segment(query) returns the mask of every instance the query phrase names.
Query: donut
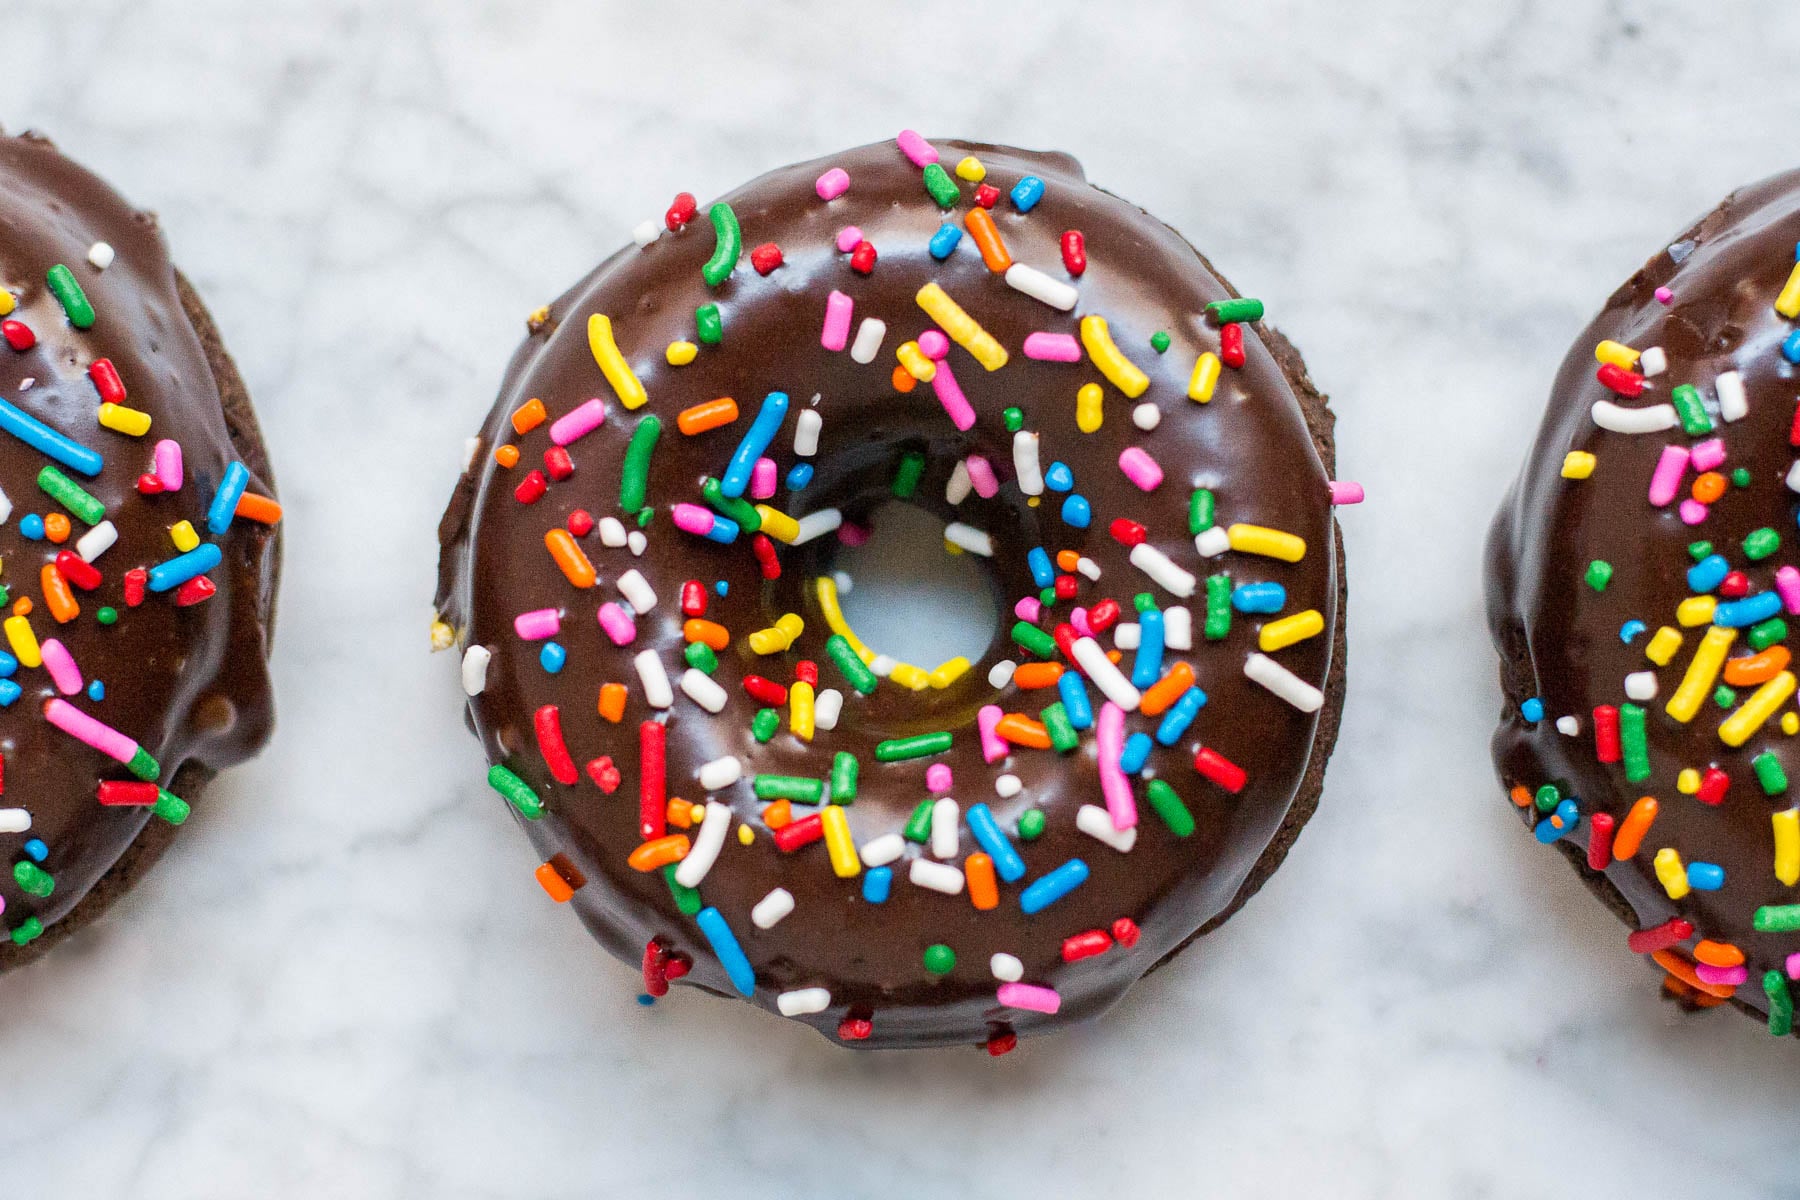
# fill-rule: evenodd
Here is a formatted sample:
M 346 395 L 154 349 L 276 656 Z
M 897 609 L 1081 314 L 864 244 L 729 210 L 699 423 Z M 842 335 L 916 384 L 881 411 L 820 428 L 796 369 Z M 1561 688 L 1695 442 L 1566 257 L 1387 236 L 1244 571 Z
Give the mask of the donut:
M 279 509 L 249 396 L 198 296 L 172 264 L 157 223 L 40 136 L 0 136 L 0 643 L 0 930 L 0 970 L 19 966 L 97 916 L 155 862 L 214 774 L 255 754 L 269 738 L 273 709 L 266 661 L 276 586 Z
M 688 193 L 557 301 L 534 313 L 444 517 L 434 644 L 459 647 L 469 721 L 491 765 L 487 779 L 536 848 L 538 880 L 616 956 L 641 968 L 646 1002 L 679 982 L 747 1000 L 855 1046 L 979 1045 L 994 1051 L 1104 1011 L 1146 972 L 1235 910 L 1277 865 L 1315 805 L 1338 720 L 1343 674 L 1343 586 L 1332 506 L 1361 492 L 1332 478 L 1331 416 L 1296 353 L 1177 233 L 1086 180 L 1073 158 L 910 133 L 769 174 L 703 208 Z M 887 503 L 912 504 L 942 525 L 945 548 L 980 562 L 1002 615 L 978 661 L 903 662 L 864 642 L 844 616 L 833 566 Z
M 1690 1009 L 1731 1004 L 1766 1021 L 1771 1034 L 1792 1033 L 1795 977 L 1800 977 L 1800 743 L 1790 625 L 1800 619 L 1797 535 L 1800 429 L 1794 380 L 1800 359 L 1800 171 L 1739 190 L 1665 246 L 1616 292 L 1563 360 L 1534 446 L 1491 531 L 1487 561 L 1489 617 L 1507 703 L 1491 748 L 1499 775 L 1526 827 L 1569 859 L 1594 891 L 1631 927 L 1626 948 L 1660 966 L 1665 993 Z

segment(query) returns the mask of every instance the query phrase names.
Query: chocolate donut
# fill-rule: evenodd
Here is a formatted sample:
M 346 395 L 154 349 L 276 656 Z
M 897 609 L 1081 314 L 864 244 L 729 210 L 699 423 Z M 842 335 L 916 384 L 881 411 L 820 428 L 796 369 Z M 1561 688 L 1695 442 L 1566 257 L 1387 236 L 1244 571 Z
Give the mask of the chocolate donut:
M 155 861 L 213 773 L 254 755 L 270 734 L 272 694 L 265 664 L 276 582 L 279 516 L 263 446 L 245 389 L 200 301 L 171 263 L 156 222 L 39 136 L 0 137 L 0 585 L 0 848 L 7 860 L 0 877 L 0 970 L 21 964 L 99 913 Z
M 469 720 L 493 766 L 489 776 L 543 859 L 537 878 L 618 957 L 642 966 L 648 998 L 678 979 L 779 1012 L 857 1046 L 984 1044 L 992 1051 L 1105 1010 L 1145 973 L 1242 902 L 1278 863 L 1317 799 L 1342 689 L 1342 577 L 1331 505 L 1360 491 L 1331 481 L 1331 417 L 1293 350 L 1176 233 L 1086 180 L 1073 158 L 963 142 L 929 142 L 912 134 L 768 174 L 701 211 L 689 195 L 531 321 L 443 521 L 436 645 L 461 647 Z M 837 605 L 833 557 L 896 500 L 942 521 L 947 547 L 982 558 L 1004 618 L 978 662 L 900 663 L 858 639 Z
M 1627 946 L 1662 967 L 1666 991 L 1690 1008 L 1731 1002 L 1766 1019 L 1773 1034 L 1792 1032 L 1793 980 L 1800 974 L 1800 821 L 1791 774 L 1800 759 L 1789 624 L 1800 616 L 1800 573 L 1795 564 L 1800 415 L 1796 409 L 1800 337 L 1800 171 L 1740 190 L 1662 250 L 1617 291 L 1564 359 L 1536 443 L 1491 532 L 1488 560 L 1489 615 L 1509 704 L 1493 742 L 1493 759 L 1526 825 L 1562 852 L 1632 929 Z

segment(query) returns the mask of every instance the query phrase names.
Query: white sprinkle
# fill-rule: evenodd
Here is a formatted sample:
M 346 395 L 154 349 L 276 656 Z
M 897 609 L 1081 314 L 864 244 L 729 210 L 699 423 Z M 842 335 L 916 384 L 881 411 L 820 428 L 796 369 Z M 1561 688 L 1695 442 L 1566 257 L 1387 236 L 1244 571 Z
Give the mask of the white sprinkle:
M 488 668 L 492 657 L 491 652 L 487 647 L 478 645 L 467 648 L 461 663 L 461 682 L 466 696 L 473 697 L 480 695 L 485 689 Z
M 822 417 L 816 410 L 808 408 L 801 411 L 797 417 L 793 448 L 797 456 L 804 457 L 812 457 L 817 451 L 822 423 Z
M 1008 659 L 1002 659 L 991 667 L 987 677 L 990 686 L 997 689 L 1004 688 L 1009 684 L 1016 670 L 1016 663 Z
M 1648 702 L 1656 697 L 1658 690 L 1657 678 L 1653 671 L 1646 670 L 1628 674 L 1624 680 L 1624 689 L 1628 698 L 1639 703 Z
M 634 664 L 645 692 L 646 701 L 652 708 L 667 709 L 673 704 L 673 690 L 663 665 L 654 651 L 647 649 L 634 656 Z
M 1081 574 L 1092 581 L 1097 581 L 1101 578 L 1102 572 L 1098 564 L 1092 559 L 1083 556 L 1078 558 L 1076 569 Z
M 115 261 L 115 249 L 109 244 L 103 241 L 94 243 L 89 249 L 87 256 L 89 262 L 96 270 L 103 271 L 109 267 Z
M 1323 705 L 1323 693 L 1262 653 L 1251 653 L 1246 660 L 1244 670 L 1245 675 L 1297 709 L 1304 712 L 1315 712 Z
M 840 597 L 850 595 L 854 588 L 854 580 L 848 572 L 836 569 L 833 573 L 833 580 Z
M 814 723 L 817 730 L 830 731 L 835 729 L 838 723 L 844 700 L 843 694 L 837 689 L 827 688 L 817 694 L 814 704 Z
M 990 959 L 990 970 L 994 978 L 1002 982 L 1017 982 L 1023 978 L 1024 970 L 1022 960 L 1011 954 L 1002 952 L 993 954 Z
M 759 929 L 770 929 L 793 911 L 795 906 L 795 898 L 786 888 L 775 887 L 752 908 L 751 917 L 752 923 Z
M 1008 773 L 996 778 L 994 784 L 996 794 L 1003 799 L 1008 799 L 1019 794 L 1024 789 L 1021 780 L 1015 775 Z
M 1073 285 L 1057 280 L 1034 268 L 1022 263 L 1015 262 L 1005 271 L 1005 281 L 1011 287 L 1060 311 L 1070 311 L 1079 300 L 1079 293 Z
M 118 540 L 118 530 L 110 520 L 104 520 L 78 539 L 75 552 L 85 561 L 91 563 L 95 561 Z M 0 523 L 4 522 L 5 516 L 11 512 L 11 504 L 0 495 Z
M 608 516 L 600 520 L 598 527 L 601 539 L 603 545 L 610 548 L 617 548 L 625 546 L 627 541 L 627 534 L 624 526 L 616 517 Z
M 726 833 L 732 818 L 731 808 L 710 800 L 705 807 L 703 819 L 688 853 L 677 865 L 674 874 L 675 881 L 687 887 L 698 887 L 715 863 L 725 842 Z
M 888 655 L 879 653 L 868 663 L 869 669 L 879 677 L 884 678 L 890 677 L 898 661 Z
M 993 547 L 990 535 L 962 522 L 952 522 L 945 528 L 944 535 L 946 540 L 973 554 L 985 557 L 992 557 Z
M 851 346 L 850 354 L 854 362 L 866 365 L 874 360 L 878 354 L 886 332 L 886 326 L 883 321 L 873 318 L 865 318 L 861 323 Z
M 1785 479 L 1786 487 L 1796 492 L 1800 492 L 1800 459 L 1797 459 L 1792 465 Z
M 1178 566 L 1159 550 L 1145 542 L 1132 547 L 1128 560 L 1155 582 L 1175 595 L 1184 598 L 1193 596 L 1197 580 L 1193 574 Z
M 1132 420 L 1138 429 L 1148 432 L 1156 429 L 1160 422 L 1161 417 L 1160 410 L 1153 402 L 1145 401 L 1134 407 L 1132 411 Z
M 1190 651 L 1192 647 L 1192 627 L 1191 610 L 1183 606 L 1172 606 L 1162 610 L 1164 621 L 1164 642 L 1167 649 L 1179 651 Z
M 1229 536 L 1224 528 L 1216 525 L 1195 536 L 1195 549 L 1202 558 L 1215 558 L 1230 549 Z
M 13 807 L 11 808 L 0 808 L 0 833 L 15 833 L 27 831 L 31 828 L 32 820 L 29 811 L 23 808 Z
M 1039 457 L 1039 435 L 1034 431 L 1020 430 L 1014 434 L 1012 450 L 1015 471 L 1020 489 L 1027 496 L 1040 495 L 1044 489 L 1044 480 Z
M 10 516 L 13 506 L 11 501 L 4 491 L 0 488 L 0 525 L 3 525 Z M 92 530 L 77 541 L 77 550 L 80 554 L 82 545 L 92 536 Z M 83 552 L 82 557 L 88 559 L 87 555 Z M 110 525 L 109 521 L 102 524 Z
M 1727 423 L 1743 419 L 1748 413 L 1747 397 L 1741 375 L 1735 371 L 1728 371 L 1716 376 L 1715 385 L 1720 405 L 1721 416 Z
M 802 516 L 798 521 L 798 531 L 793 541 L 792 545 L 802 545 L 823 535 L 837 530 L 842 524 L 842 512 L 836 508 L 826 508 Z
M 735 784 L 742 776 L 742 762 L 734 756 L 725 756 L 708 762 L 702 765 L 696 774 L 703 791 L 715 792 Z
M 952 506 L 960 504 L 972 491 L 972 481 L 964 461 L 959 459 L 955 464 L 946 485 L 945 496 L 946 502 Z
M 934 802 L 931 812 L 930 849 L 933 856 L 942 859 L 954 858 L 958 851 L 958 824 L 960 817 L 960 809 L 957 801 L 949 797 L 941 797 Z
M 1571 715 L 1566 715 L 1557 719 L 1555 726 L 1559 732 L 1568 737 L 1574 737 L 1578 735 L 1580 728 L 1579 720 Z
M 465 474 L 473 467 L 481 445 L 480 438 L 471 437 L 464 440 L 464 460 L 462 469 Z
M 1115 648 L 1121 650 L 1135 650 L 1140 643 L 1141 630 L 1136 623 L 1128 622 L 1122 622 L 1115 625 L 1113 629 Z
M 1662 374 L 1667 368 L 1667 356 L 1663 348 L 1659 346 L 1649 348 L 1642 352 L 1639 363 L 1640 370 L 1645 377 L 1652 377 Z
M 658 599 L 654 591 L 642 575 L 635 569 L 630 569 L 617 579 L 617 587 L 638 615 L 647 615 L 657 606 Z
M 1122 830 L 1116 829 L 1106 809 L 1091 804 L 1079 806 L 1076 816 L 1076 825 L 1078 830 L 1122 853 L 1128 853 L 1133 849 L 1137 836 L 1137 826 Z
M 640 530 L 633 529 L 627 534 L 627 544 L 632 555 L 640 558 L 647 548 L 647 536 Z
M 812 1014 L 822 1011 L 830 1005 L 831 999 L 829 991 L 821 987 L 811 987 L 782 993 L 777 996 L 777 1009 L 782 1015 L 790 1017 Z
M 696 668 L 689 667 L 683 674 L 680 681 L 681 691 L 707 712 L 715 714 L 721 711 L 727 702 L 728 694 L 721 684 Z
M 951 865 L 934 861 L 927 858 L 919 857 L 911 860 L 909 868 L 909 879 L 914 885 L 949 895 L 959 894 L 965 885 L 962 871 Z
M 860 849 L 860 856 L 865 866 L 872 868 L 887 865 L 901 858 L 905 852 L 905 840 L 899 832 L 891 832 L 879 836 L 863 844 Z
M 1591 414 L 1595 424 L 1608 431 L 1631 434 L 1653 433 L 1671 429 L 1679 424 L 1679 417 L 1671 404 L 1660 404 L 1638 409 L 1627 409 L 1610 401 L 1600 400 L 1593 404 Z
M 653 219 L 646 219 L 633 228 L 631 238 L 640 248 L 647 247 L 656 241 L 660 235 L 661 227 L 659 223 Z
M 1077 637 L 1072 646 L 1072 651 L 1077 663 L 1106 697 L 1127 712 L 1137 711 L 1141 700 L 1141 694 L 1111 661 L 1092 637 Z

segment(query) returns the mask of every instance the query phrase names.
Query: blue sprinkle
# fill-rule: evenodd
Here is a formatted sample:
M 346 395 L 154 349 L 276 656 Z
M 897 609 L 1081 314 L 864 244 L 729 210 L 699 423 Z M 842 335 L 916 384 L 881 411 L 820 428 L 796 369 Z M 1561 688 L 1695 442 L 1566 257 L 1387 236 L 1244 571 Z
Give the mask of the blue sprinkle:
M 1012 202 L 1020 213 L 1029 212 L 1041 199 L 1045 191 L 1045 184 L 1041 178 L 1027 175 L 1018 181 L 1009 194 Z
M 1148 688 L 1161 677 L 1164 649 L 1164 618 L 1159 610 L 1151 608 L 1139 613 L 1139 642 L 1130 676 L 1135 687 Z
M 39 838 L 33 837 L 24 843 L 23 848 L 24 852 L 36 862 L 41 863 L 48 857 L 48 846 Z
M 1053 461 L 1049 468 L 1045 473 L 1044 480 L 1047 489 L 1058 492 L 1067 492 L 1073 487 L 1074 479 L 1071 469 L 1065 464 L 1060 461 Z
M 1088 729 L 1093 725 L 1094 717 L 1090 699 L 1084 682 L 1080 674 L 1074 671 L 1064 671 L 1058 679 L 1058 690 L 1067 715 L 1072 726 L 1078 731 Z
M 1729 571 L 1729 564 L 1721 554 L 1711 554 L 1687 570 L 1687 581 L 1690 590 L 1696 592 L 1711 592 L 1722 583 Z
M 747 998 L 755 994 L 755 974 L 736 937 L 717 907 L 709 906 L 702 909 L 695 919 L 702 933 L 712 947 L 736 990 Z
M 1004 882 L 1015 882 L 1026 874 L 1026 865 L 996 821 L 987 803 L 976 803 L 967 810 L 965 818 L 974 837 L 993 861 L 997 873 Z
M 1544 713 L 1544 707 L 1541 699 L 1534 697 L 1523 702 L 1520 707 L 1521 714 L 1527 722 L 1535 724 L 1543 719 Z
M 97 451 L 76 442 L 39 421 L 4 399 L 0 399 L 0 428 L 47 456 L 91 478 L 99 474 L 103 465 L 103 458 Z
M 22 518 L 19 528 L 21 535 L 32 541 L 42 540 L 45 535 L 45 525 L 42 517 L 35 513 L 31 513 Z
M 708 540 L 723 544 L 730 544 L 736 541 L 741 531 L 740 527 L 736 522 L 717 514 L 712 514 L 712 524 L 704 536 Z
M 741 497 L 749 485 L 754 464 L 770 446 L 785 418 L 790 403 L 788 393 L 772 390 L 764 398 L 754 419 L 730 459 L 720 481 L 720 492 L 731 499 Z M 736 527 L 734 523 L 732 537 L 736 536 Z
M 1134 775 L 1141 771 L 1146 763 L 1154 743 L 1149 734 L 1139 731 L 1133 733 L 1127 741 L 1120 756 L 1120 768 L 1126 775 Z
M 1028 914 L 1036 913 L 1064 897 L 1081 885 L 1088 878 L 1089 869 L 1082 859 L 1071 859 L 1035 880 L 1020 893 L 1020 903 L 1022 911 Z
M 947 259 L 960 243 L 963 233 L 955 224 L 946 223 L 941 225 L 929 241 L 929 251 L 932 257 L 940 262 Z
M 639 993 L 636 997 L 636 1002 L 643 1007 L 649 1007 L 655 1004 L 655 998 L 647 993 Z
M 205 574 L 219 566 L 222 560 L 222 549 L 214 542 L 204 542 L 194 549 L 151 567 L 148 573 L 147 587 L 151 593 L 160 593 L 169 591 L 190 580 Z
M 542 648 L 540 652 L 540 662 L 544 670 L 551 674 L 559 673 L 565 664 L 567 657 L 567 651 L 559 642 L 549 641 Z
M 105 687 L 102 681 L 95 679 L 90 682 L 86 692 L 91 701 L 99 702 L 105 699 Z
M 814 474 L 814 467 L 809 463 L 798 463 L 789 472 L 786 478 L 787 487 L 791 490 L 798 491 L 803 489 L 812 481 Z
M 228 531 L 234 518 L 236 506 L 246 491 L 249 478 L 249 471 L 242 462 L 234 461 L 229 465 L 208 509 L 207 524 L 209 532 L 216 536 L 222 535 Z
M 1207 695 L 1201 688 L 1190 686 L 1164 715 L 1156 734 L 1156 741 L 1163 746 L 1174 746 L 1188 730 L 1200 710 L 1207 702 Z
M 1687 880 L 1691 888 L 1702 891 L 1715 891 L 1721 888 L 1725 880 L 1726 870 L 1720 865 L 1697 861 L 1688 864 L 1686 870 Z
M 1035 584 L 1040 588 L 1052 586 L 1055 580 L 1055 571 L 1047 552 L 1041 547 L 1033 547 L 1027 554 L 1028 567 Z
M 873 904 L 884 904 L 890 895 L 893 871 L 891 867 L 882 866 L 869 869 L 864 876 L 863 891 L 864 900 Z
M 1713 623 L 1719 626 L 1737 628 L 1756 624 L 1776 615 L 1782 609 L 1779 594 L 1773 591 L 1764 591 L 1738 600 L 1716 605 L 1713 616 Z
M 19 666 L 18 660 L 11 654 L 0 650 L 0 679 L 9 677 L 17 671 Z
M 1091 521 L 1091 507 L 1086 498 L 1078 494 L 1071 494 L 1065 499 L 1061 511 L 1061 516 L 1065 523 L 1077 528 L 1087 528 Z
M 729 592 L 729 582 L 725 580 L 720 580 L 715 583 L 714 588 L 717 595 L 721 597 L 727 596 Z
M 1647 628 L 1646 624 L 1640 620 L 1633 619 L 1627 621 L 1621 626 L 1620 635 L 1622 642 L 1628 645 L 1638 636 L 1646 632 Z
M 1534 833 L 1538 841 L 1545 844 L 1553 843 L 1573 830 L 1579 820 L 1579 809 L 1575 798 L 1567 798 L 1559 804 L 1552 817 L 1546 817 L 1536 825 Z
M 18 683 L 8 680 L 0 680 L 0 707 L 10 707 L 22 694 L 22 689 Z
M 1783 340 L 1781 347 L 1782 355 L 1791 363 L 1800 363 L 1800 329 L 1796 329 Z
M 1279 612 L 1285 604 L 1286 594 L 1284 586 L 1274 582 L 1258 582 L 1239 585 L 1231 592 L 1231 606 L 1241 613 L 1271 614 Z

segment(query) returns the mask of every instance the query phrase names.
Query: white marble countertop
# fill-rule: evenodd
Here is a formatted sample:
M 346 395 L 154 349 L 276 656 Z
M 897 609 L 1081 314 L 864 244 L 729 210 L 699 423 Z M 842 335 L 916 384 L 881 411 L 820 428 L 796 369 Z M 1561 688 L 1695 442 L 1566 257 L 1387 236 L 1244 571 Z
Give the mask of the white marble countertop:
M 1498 703 L 1476 575 L 1484 526 L 1522 454 L 1555 365 L 1591 310 L 1643 257 L 1732 186 L 1793 164 L 1795 6 L 1776 0 L 1732 4 L 1729 33 L 1692 8 L 1619 0 L 1446 6 L 1431 0 L 1133 6 L 1077 3 L 729 6 L 542 0 L 14 0 L 0 17 L 0 123 L 42 129 L 164 220 L 179 260 L 207 297 L 257 397 L 291 518 L 277 666 L 281 731 L 267 755 L 218 782 L 164 864 L 105 920 L 0 986 L 0 1195 L 35 1197 L 334 1197 L 1055 1195 L 1484 1196 L 1795 1193 L 1792 1106 L 1800 1050 L 1728 1011 L 1683 1020 L 1566 867 L 1522 834 L 1490 775 L 1484 741 Z M 530 851 L 484 788 L 476 744 L 463 731 L 452 659 L 425 653 L 438 512 L 529 309 L 556 294 L 682 188 L 706 197 L 768 168 L 909 127 L 1075 151 L 1093 176 L 1187 232 L 1299 342 L 1340 415 L 1341 474 L 1365 482 L 1373 502 L 1344 516 L 1351 563 L 1351 703 L 1321 809 L 1284 868 L 1247 909 L 1096 1025 L 992 1063 L 976 1051 L 854 1055 L 756 1012 L 689 993 L 640 1010 L 634 972 L 607 960 L 532 881 Z

